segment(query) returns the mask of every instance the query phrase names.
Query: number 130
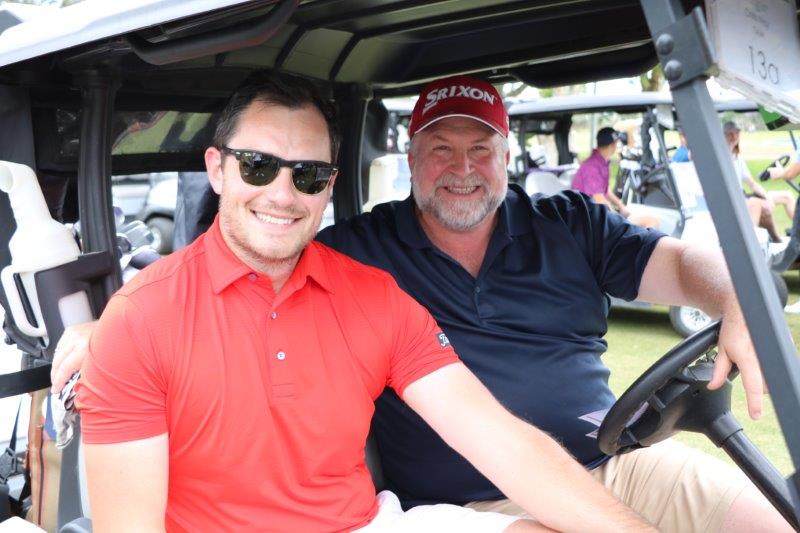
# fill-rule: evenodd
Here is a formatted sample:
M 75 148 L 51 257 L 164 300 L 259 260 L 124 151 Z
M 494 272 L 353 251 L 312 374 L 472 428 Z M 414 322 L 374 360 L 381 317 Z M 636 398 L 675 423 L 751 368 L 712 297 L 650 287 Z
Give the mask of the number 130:
M 750 52 L 751 68 L 752 73 L 758 76 L 763 80 L 767 80 L 776 85 L 779 84 L 779 69 L 774 63 L 768 62 L 765 53 L 761 50 L 755 50 L 751 44 L 749 47 Z

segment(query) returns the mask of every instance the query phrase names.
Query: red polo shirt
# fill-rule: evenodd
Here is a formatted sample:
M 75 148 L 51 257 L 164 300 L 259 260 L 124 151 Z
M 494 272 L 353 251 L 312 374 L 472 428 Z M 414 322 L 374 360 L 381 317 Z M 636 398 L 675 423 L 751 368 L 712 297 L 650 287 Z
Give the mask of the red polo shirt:
M 208 232 L 190 246 L 152 265 L 120 290 L 110 301 L 93 335 L 77 391 L 83 439 L 88 443 L 111 443 L 136 440 L 169 433 L 169 488 L 166 521 L 168 531 L 329 531 L 353 529 L 367 524 L 377 512 L 374 488 L 365 463 L 364 447 L 375 400 L 387 384 L 401 394 L 409 383 L 458 359 L 450 346 L 439 338 L 440 329 L 427 311 L 399 289 L 388 273 L 359 263 L 315 241 L 308 245 L 285 287 L 275 296 L 268 278 L 254 273 L 224 244 L 217 220 Z

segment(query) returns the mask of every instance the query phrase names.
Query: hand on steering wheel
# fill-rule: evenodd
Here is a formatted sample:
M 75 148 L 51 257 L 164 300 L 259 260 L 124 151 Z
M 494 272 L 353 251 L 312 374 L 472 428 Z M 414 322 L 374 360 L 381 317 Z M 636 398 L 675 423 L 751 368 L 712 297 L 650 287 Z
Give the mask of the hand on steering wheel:
M 718 341 L 721 323 L 716 322 L 681 342 L 646 371 L 619 398 L 606 415 L 598 431 L 598 444 L 601 451 L 608 455 L 617 455 L 655 444 L 682 430 L 703 433 L 726 452 L 793 527 L 800 528 L 786 481 L 782 476 L 747 438 L 737 420 L 730 411 L 732 381 L 739 373 L 733 365 L 722 387 L 711 390 L 707 386 L 712 379 L 714 362 L 710 353 Z
M 765 181 L 771 179 L 770 169 L 778 167 L 785 167 L 789 162 L 791 158 L 789 155 L 782 155 L 777 159 L 770 163 L 759 175 L 759 181 Z

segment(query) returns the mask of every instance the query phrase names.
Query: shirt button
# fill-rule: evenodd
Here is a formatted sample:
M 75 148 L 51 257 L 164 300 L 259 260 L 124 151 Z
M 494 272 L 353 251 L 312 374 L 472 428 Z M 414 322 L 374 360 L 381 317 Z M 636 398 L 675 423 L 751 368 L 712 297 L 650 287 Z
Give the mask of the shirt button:
M 276 358 L 280 361 L 283 361 L 286 357 L 286 356 L 285 352 L 281 351 L 280 351 L 276 354 Z
M 479 287 L 475 287 L 475 293 L 477 294 L 481 292 L 481 288 L 478 286 Z
M 256 281 L 257 279 L 257 274 L 253 273 L 251 273 L 248 275 L 248 279 L 252 282 Z
M 270 316 L 273 320 L 277 318 L 277 312 L 273 311 L 274 312 L 271 312 Z

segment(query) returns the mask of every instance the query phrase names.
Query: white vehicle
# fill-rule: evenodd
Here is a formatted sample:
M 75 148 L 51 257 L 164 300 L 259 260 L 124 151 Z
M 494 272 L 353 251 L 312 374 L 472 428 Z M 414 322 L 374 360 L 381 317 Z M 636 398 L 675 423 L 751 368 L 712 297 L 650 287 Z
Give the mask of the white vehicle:
M 731 162 L 722 157 L 721 131 L 703 83 L 714 65 L 701 0 L 658 2 L 653 0 L 600 2 L 494 0 L 490 1 L 364 0 L 353 2 L 318 0 L 87 0 L 10 26 L 0 23 L 0 161 L 30 170 L 33 176 L 52 188 L 49 197 L 62 222 L 75 222 L 80 216 L 82 247 L 76 260 L 30 273 L 50 275 L 52 290 L 37 293 L 46 336 L 29 336 L 18 327 L 28 317 L 12 318 L 6 290 L 0 291 L 0 302 L 6 311 L 4 331 L 26 355 L 24 372 L 4 375 L 6 396 L 47 388 L 55 343 L 65 328 L 59 300 L 79 292 L 88 296 L 95 317 L 122 282 L 111 201 L 112 175 L 202 171 L 204 151 L 212 138 L 215 116 L 233 90 L 250 73 L 264 68 L 309 77 L 337 101 L 343 138 L 330 218 L 338 220 L 358 214 L 373 202 L 406 192 L 404 183 L 369 179 L 366 170 L 377 155 L 366 156 L 365 144 L 386 145 L 387 123 L 372 112 L 370 101 L 416 94 L 420 86 L 437 77 L 467 73 L 497 84 L 520 81 L 545 88 L 641 74 L 660 62 L 672 84 L 676 108 L 697 111 L 684 122 L 697 162 L 706 165 L 701 180 L 710 199 L 720 238 L 794 465 L 800 467 L 800 394 L 798 360 L 751 234 L 743 224 L 741 198 L 715 185 Z M 798 527 L 800 476 L 795 472 L 786 482 L 740 431 L 720 433 L 737 425 L 730 412 L 730 382 L 718 391 L 709 391 L 699 379 L 691 381 L 691 369 L 708 369 L 718 330 L 711 327 L 677 345 L 642 376 L 614 406 L 597 432 L 602 451 L 610 455 L 652 444 L 684 429 L 703 433 L 725 450 L 793 526 Z M 66 533 L 90 533 L 92 529 L 79 438 L 65 448 L 54 473 L 58 503 L 51 529 Z M 0 197 L 0 269 L 9 264 L 8 245 L 16 225 L 4 194 Z M 366 438 L 365 453 L 377 490 L 383 488 L 379 455 Z M 653 182 L 652 198 L 681 198 L 676 185 L 668 178 Z M 673 215 L 675 229 L 702 218 L 681 209 Z M 569 153 L 568 143 L 558 144 L 559 159 Z M 36 250 L 35 259 L 46 258 L 49 250 Z M 676 208 L 644 202 L 643 208 Z M 667 386 L 680 394 L 660 394 Z M 550 131 L 563 131 L 554 121 Z M 557 161 L 554 168 L 574 161 Z

